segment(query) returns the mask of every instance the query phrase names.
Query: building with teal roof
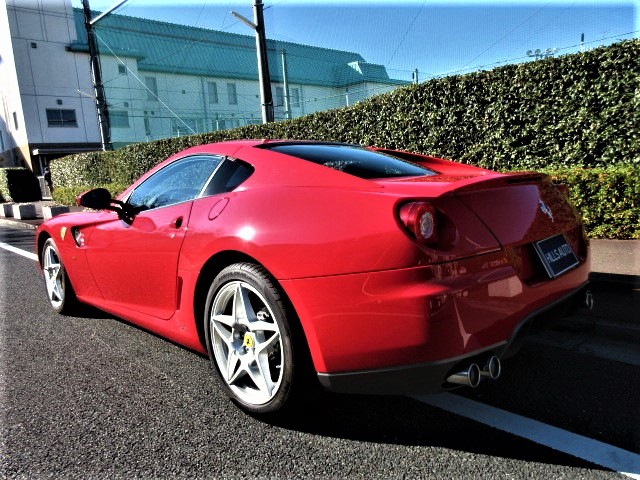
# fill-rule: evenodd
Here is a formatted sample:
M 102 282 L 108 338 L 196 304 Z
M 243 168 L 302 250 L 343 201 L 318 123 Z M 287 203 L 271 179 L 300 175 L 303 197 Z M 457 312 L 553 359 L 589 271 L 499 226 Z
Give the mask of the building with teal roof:
M 261 114 L 255 40 L 254 35 L 243 35 L 113 14 L 103 18 L 96 26 L 102 74 L 110 119 L 112 143 L 116 148 L 124 144 L 236 127 L 261 122 Z M 87 38 L 82 10 L 72 8 L 70 0 L 35 2 L 28 0 L 6 0 L 0 8 L 1 37 L 0 48 L 4 67 L 13 69 L 0 80 L 0 97 L 2 104 L 0 127 L 0 166 L 25 163 L 40 171 L 49 159 L 71 152 L 95 149 L 101 144 L 90 76 Z M 369 63 L 358 53 L 267 39 L 268 58 L 276 121 L 292 118 L 322 110 L 346 106 L 376 94 L 384 93 L 408 82 L 390 78 L 384 66 Z
M 103 80 L 110 112 L 113 144 L 118 144 L 236 127 L 261 121 L 255 38 L 249 35 L 241 35 L 120 15 L 111 15 L 102 19 L 96 31 L 100 50 Z M 268 39 L 267 46 L 276 121 L 296 117 L 316 111 L 345 106 L 377 93 L 382 93 L 405 83 L 390 78 L 384 66 L 369 64 L 360 54 Z M 74 14 L 77 38 L 69 47 L 72 52 L 89 52 L 82 11 L 75 9 Z

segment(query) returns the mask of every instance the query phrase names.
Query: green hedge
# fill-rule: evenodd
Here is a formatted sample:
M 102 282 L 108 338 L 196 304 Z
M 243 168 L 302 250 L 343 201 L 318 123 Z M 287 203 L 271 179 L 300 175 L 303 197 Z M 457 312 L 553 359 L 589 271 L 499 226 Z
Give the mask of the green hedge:
M 56 188 L 80 185 L 97 185 L 110 182 L 111 174 L 110 167 L 111 161 L 106 154 L 112 154 L 116 152 L 91 152 L 77 154 L 54 160 L 51 164 L 51 169 L 52 183 Z
M 340 141 L 420 152 L 497 170 L 525 170 L 587 168 L 604 168 L 615 165 L 634 165 L 640 169 L 640 76 L 640 40 L 635 39 L 581 53 L 497 68 L 493 70 L 432 80 L 367 99 L 352 106 L 308 115 L 297 119 L 265 125 L 253 125 L 230 130 L 130 145 L 117 151 L 76 155 L 55 161 L 52 166 L 53 183 L 57 188 L 77 185 L 94 186 L 106 183 L 128 184 L 158 162 L 185 148 L 200 144 L 240 138 L 271 138 Z M 612 202 L 606 202 L 599 207 L 590 206 L 588 221 L 610 220 L 626 222 L 630 214 Z M 629 229 L 623 225 L 599 228 L 594 225 L 591 231 L 596 235 L 629 235 Z M 585 173 L 584 177 L 570 175 L 569 183 L 595 181 L 592 175 Z M 600 192 L 599 184 L 580 188 L 584 192 Z M 609 216 L 592 213 L 599 209 L 610 210 Z M 637 170 L 629 170 L 631 176 L 637 178 Z M 593 200 L 605 200 L 604 194 Z
M 63 205 L 76 205 L 76 199 L 78 195 L 93 188 L 100 187 L 108 189 L 114 197 L 125 190 L 128 185 L 113 183 L 107 183 L 103 184 L 94 184 L 76 185 L 65 187 L 56 187 L 52 193 L 53 200 L 57 203 Z
M 540 170 L 550 175 L 557 181 L 568 185 L 570 199 L 580 212 L 584 221 L 587 232 L 590 237 L 597 238 L 640 239 L 640 167 L 631 165 L 621 165 L 617 167 L 585 169 L 577 167 L 571 168 L 556 168 Z
M 41 196 L 40 187 L 37 179 L 30 170 L 20 167 L 13 167 L 9 168 L 0 168 L 0 202 L 27 202 L 40 200 Z

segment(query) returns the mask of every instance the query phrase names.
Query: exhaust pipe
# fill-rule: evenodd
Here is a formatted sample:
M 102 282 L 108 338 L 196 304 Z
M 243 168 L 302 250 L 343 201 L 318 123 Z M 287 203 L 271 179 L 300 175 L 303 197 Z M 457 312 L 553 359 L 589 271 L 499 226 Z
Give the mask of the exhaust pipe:
M 472 363 L 467 369 L 454 374 L 449 376 L 446 381 L 453 384 L 468 386 L 475 388 L 479 385 L 481 377 L 480 370 L 477 364 Z
M 592 310 L 594 307 L 594 298 L 592 293 L 589 289 L 585 292 L 584 301 L 584 305 L 588 310 Z
M 493 380 L 498 379 L 501 374 L 501 362 L 497 356 L 493 356 L 488 359 L 480 373 L 481 377 L 485 378 L 489 378 Z

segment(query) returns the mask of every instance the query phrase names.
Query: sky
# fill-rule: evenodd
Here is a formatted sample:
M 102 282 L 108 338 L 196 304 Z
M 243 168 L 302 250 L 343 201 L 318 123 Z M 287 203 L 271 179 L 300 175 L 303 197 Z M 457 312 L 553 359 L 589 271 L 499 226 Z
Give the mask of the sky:
M 521 0 L 517 1 L 441 0 L 263 0 L 267 38 L 359 53 L 367 62 L 384 65 L 392 79 L 411 80 L 415 68 L 420 80 L 531 60 L 527 55 L 528 51 L 555 49 L 554 56 L 581 50 L 581 37 L 584 33 L 584 49 L 640 36 L 640 0 Z M 116 13 L 253 36 L 252 31 L 229 13 L 233 11 L 253 20 L 252 0 L 128 0 Z M 101 11 L 116 4 L 116 0 L 90 0 L 92 9 Z M 82 0 L 72 0 L 73 5 L 79 7 Z

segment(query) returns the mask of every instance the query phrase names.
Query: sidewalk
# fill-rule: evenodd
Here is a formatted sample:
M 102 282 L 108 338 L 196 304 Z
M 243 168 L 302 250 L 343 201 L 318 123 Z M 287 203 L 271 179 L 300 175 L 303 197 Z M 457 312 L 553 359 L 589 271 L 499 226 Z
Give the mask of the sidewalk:
M 591 239 L 592 268 L 591 279 L 597 282 L 616 283 L 640 290 L 640 240 L 613 240 Z M 41 201 L 35 202 L 37 219 L 31 220 L 20 220 L 9 217 L 0 217 L 0 226 L 6 226 L 16 228 L 36 229 L 43 222 L 42 213 L 42 207 L 46 205 L 53 205 L 53 202 Z M 83 211 L 82 207 L 71 206 L 71 211 Z
M 24 219 L 16 219 L 12 217 L 4 217 L 0 216 L 0 226 L 4 226 L 21 229 L 30 229 L 35 230 L 38 226 L 44 222 L 42 210 L 44 206 L 52 206 L 56 205 L 55 202 L 43 200 L 44 201 L 32 202 L 35 206 L 37 219 L 28 220 Z M 83 210 L 83 207 L 74 206 L 70 206 L 70 212 L 78 212 Z

